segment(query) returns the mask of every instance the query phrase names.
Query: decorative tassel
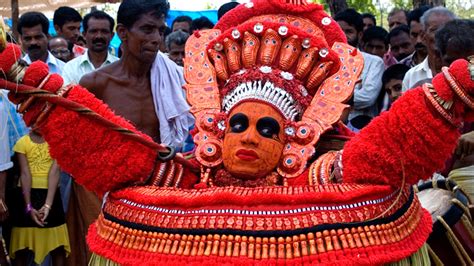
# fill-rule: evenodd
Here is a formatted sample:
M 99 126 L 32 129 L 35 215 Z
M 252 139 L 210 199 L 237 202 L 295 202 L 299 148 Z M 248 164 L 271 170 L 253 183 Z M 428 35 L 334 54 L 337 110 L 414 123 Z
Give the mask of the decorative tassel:
M 248 253 L 247 250 L 247 246 L 248 240 L 247 236 L 242 236 L 242 238 L 240 254 L 241 257 L 246 257 Z
M 201 178 L 200 183 L 197 184 L 193 187 L 197 189 L 202 189 L 210 187 L 209 186 L 209 182 L 211 169 L 210 168 L 206 168 L 203 166 L 201 166 Z

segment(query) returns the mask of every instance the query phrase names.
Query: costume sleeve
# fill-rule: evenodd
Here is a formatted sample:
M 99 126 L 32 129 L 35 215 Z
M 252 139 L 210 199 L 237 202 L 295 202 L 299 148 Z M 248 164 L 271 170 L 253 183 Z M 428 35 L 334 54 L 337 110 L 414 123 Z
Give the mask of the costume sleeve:
M 456 128 L 446 122 L 433 111 L 429 109 L 425 99 L 424 93 L 420 87 L 409 91 L 392 105 L 390 111 L 382 113 L 379 117 L 375 118 L 372 122 L 350 141 L 346 144 L 343 154 L 343 182 L 391 184 L 395 186 L 401 185 L 403 179 L 408 183 L 412 184 L 421 179 L 429 178 L 434 172 L 443 168 L 445 161 L 454 150 L 459 134 Z
M 81 184 L 100 195 L 108 191 L 114 190 L 127 186 L 144 183 L 150 176 L 154 167 L 157 154 L 156 149 L 142 144 L 143 140 L 152 142 L 150 137 L 140 132 L 126 120 L 114 114 L 110 108 L 88 91 L 79 85 L 63 86 L 63 79 L 57 74 L 49 75 L 48 67 L 43 61 L 35 61 L 24 70 L 21 85 L 14 81 L 19 77 L 14 75 L 7 80 L 0 79 L 3 87 L 10 91 L 9 96 L 13 103 L 21 104 L 20 109 L 25 110 L 23 117 L 27 125 L 35 125 L 49 144 L 51 157 L 55 159 L 64 171 L 69 173 Z M 17 60 L 20 53 L 20 47 L 9 43 L 0 55 L 0 68 L 3 72 L 8 73 Z M 28 92 L 34 87 L 51 93 L 44 97 L 32 98 Z
M 57 105 L 51 112 L 41 128 L 43 134 L 50 147 L 50 154 L 58 163 L 64 171 L 71 174 L 77 182 L 100 195 L 108 191 L 131 185 L 144 183 L 149 178 L 154 166 L 157 153 L 154 149 L 144 145 L 126 135 L 111 129 L 91 116 L 84 115 L 61 106 Z M 92 110 L 102 117 L 116 125 L 134 132 L 144 138 L 151 141 L 150 137 L 138 131 L 127 121 L 121 117 L 115 115 L 110 108 L 101 101 L 97 99 L 89 92 L 77 84 L 68 93 L 66 98 Z
M 472 111 L 454 93 L 443 74 L 439 74 L 433 81 L 433 85 L 440 98 L 452 103 L 450 111 L 455 119 L 450 123 L 435 106 L 426 95 L 422 88 L 418 88 L 407 91 L 403 96 L 394 103 L 390 111 L 382 113 L 357 135 L 350 140 L 346 145 L 343 152 L 343 181 L 351 183 L 364 183 L 387 184 L 399 187 L 402 183 L 413 184 L 419 180 L 428 178 L 436 171 L 443 169 L 445 162 L 453 152 L 460 136 L 458 129 L 455 125 L 463 119 L 472 120 Z M 472 94 L 474 89 L 474 81 L 471 81 L 466 61 L 459 60 L 452 64 L 450 70 L 467 92 Z

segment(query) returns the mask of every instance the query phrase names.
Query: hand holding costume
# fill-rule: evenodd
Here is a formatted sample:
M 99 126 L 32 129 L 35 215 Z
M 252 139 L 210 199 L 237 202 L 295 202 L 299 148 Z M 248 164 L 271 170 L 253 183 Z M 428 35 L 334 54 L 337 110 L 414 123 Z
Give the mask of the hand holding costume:
M 48 75 L 46 64 L 35 62 L 25 69 L 18 63 L 19 49 L 9 44 L 0 56 L 0 68 L 7 75 L 0 84 L 11 91 L 12 99 L 20 104 L 28 124 L 38 126 L 51 148 L 51 154 L 63 168 L 89 189 L 101 194 L 110 191 L 98 220 L 89 229 L 88 242 L 97 262 L 108 260 L 125 265 L 141 263 L 263 263 L 380 264 L 399 261 L 418 252 L 427 252 L 423 246 L 431 230 L 431 216 L 421 206 L 411 187 L 418 179 L 427 178 L 443 165 L 444 161 L 455 148 L 461 121 L 473 119 L 474 81 L 470 78 L 467 61 L 459 60 L 433 80 L 433 85 L 411 91 L 397 101 L 389 112 L 383 114 L 347 143 L 343 151 L 332 151 L 313 159 L 320 137 L 337 124 L 362 70 L 363 60 L 357 49 L 350 47 L 337 23 L 328 16 L 320 5 L 307 4 L 303 1 L 259 0 L 238 6 L 221 19 L 214 29 L 193 33 L 186 45 L 185 72 L 187 97 L 196 118 L 194 140 L 197 146 L 194 160 L 185 161 L 179 153 L 173 161 L 164 161 L 157 151 L 168 152 L 163 146 L 154 143 L 122 118 L 115 116 L 109 108 L 80 86 L 62 87 L 60 76 Z M 198 165 L 201 174 L 195 175 L 186 165 Z

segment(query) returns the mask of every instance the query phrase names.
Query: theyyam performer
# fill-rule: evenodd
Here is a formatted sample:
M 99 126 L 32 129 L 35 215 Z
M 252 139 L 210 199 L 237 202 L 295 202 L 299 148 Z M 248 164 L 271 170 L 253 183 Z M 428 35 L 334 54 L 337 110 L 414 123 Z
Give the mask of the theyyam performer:
M 219 264 L 223 263 L 246 264 L 303 263 L 341 265 L 404 263 L 426 265 L 429 261 L 427 240 L 432 228 L 431 216 L 421 205 L 412 187 L 418 180 L 428 178 L 443 165 L 455 148 L 462 122 L 474 118 L 474 94 L 473 67 L 465 60 L 456 61 L 433 79 L 433 83 L 410 91 L 394 103 L 390 111 L 382 114 L 346 143 L 343 150 L 318 153 L 319 140 L 330 132 L 347 133 L 340 121 L 363 67 L 363 59 L 357 49 L 346 44 L 346 38 L 336 22 L 318 5 L 292 0 L 256 0 L 237 7 L 225 15 L 213 29 L 195 32 L 187 42 L 184 71 L 187 98 L 197 122 L 193 134 L 196 148 L 191 158 L 173 152 L 173 148 L 157 144 L 124 119 L 115 115 L 108 107 L 79 85 L 64 85 L 60 76 L 48 73 L 47 65 L 39 61 L 26 66 L 20 61 L 21 51 L 17 45 L 3 43 L 0 56 L 1 87 L 8 89 L 11 100 L 18 104 L 26 122 L 41 131 L 50 148 L 51 156 L 82 185 L 100 195 L 105 195 L 101 214 L 89 230 L 87 241 L 94 255 L 90 265 Z

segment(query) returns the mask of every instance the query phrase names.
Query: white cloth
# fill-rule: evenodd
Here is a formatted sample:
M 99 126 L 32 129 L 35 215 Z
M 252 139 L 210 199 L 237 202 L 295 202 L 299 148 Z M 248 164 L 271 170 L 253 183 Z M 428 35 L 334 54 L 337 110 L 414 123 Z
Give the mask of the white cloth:
M 349 120 L 360 115 L 364 115 L 374 117 L 379 113 L 377 106 L 377 99 L 382 88 L 382 76 L 385 68 L 383 60 L 379 57 L 361 51 L 364 59 L 364 67 L 361 76 L 361 82 L 354 90 L 354 100 L 353 109 L 349 115 Z
M 49 73 L 56 73 L 60 75 L 62 74 L 63 67 L 65 66 L 65 62 L 61 61 L 48 51 L 48 55 L 47 59 L 45 63 L 48 65 L 49 69 Z M 24 57 L 23 56 L 23 60 L 29 64 L 33 63 L 32 62 L 28 54 Z
M 164 54 L 159 52 L 156 57 L 151 69 L 151 87 L 155 109 L 160 125 L 160 138 L 162 143 L 179 149 L 183 147 L 185 141 L 188 136 L 190 128 L 194 123 L 194 117 L 189 113 L 190 108 L 186 100 L 185 93 L 182 87 L 185 83 L 182 70 Z
M 412 89 L 415 84 L 420 81 L 427 79 L 432 79 L 433 75 L 429 65 L 428 55 L 421 63 L 415 66 L 408 71 L 405 75 L 402 84 L 402 92 L 406 92 L 407 90 Z
M 62 76 L 64 81 L 64 84 L 68 84 L 73 83 L 78 84 L 83 75 L 87 74 L 96 70 L 94 66 L 89 57 L 88 52 L 87 52 L 82 55 L 77 57 L 66 63 L 64 67 L 62 72 Z M 105 66 L 119 60 L 118 58 L 108 53 L 106 59 L 100 67 Z

